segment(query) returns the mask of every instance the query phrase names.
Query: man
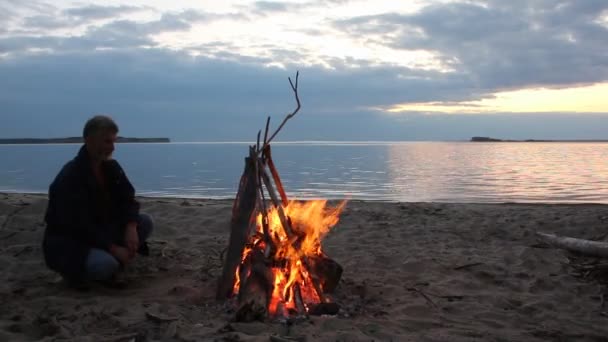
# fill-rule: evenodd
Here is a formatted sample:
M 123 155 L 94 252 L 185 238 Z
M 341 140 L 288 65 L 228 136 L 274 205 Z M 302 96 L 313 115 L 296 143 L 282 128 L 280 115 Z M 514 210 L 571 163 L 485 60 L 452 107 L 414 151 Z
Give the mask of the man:
M 80 149 L 76 157 L 65 165 L 50 185 L 48 206 L 45 217 L 47 225 L 43 243 L 43 251 L 47 266 L 61 274 L 70 284 L 78 287 L 82 286 L 89 280 L 111 283 L 120 267 L 129 263 L 137 253 L 148 255 L 145 241 L 153 229 L 152 219 L 147 215 L 139 213 L 139 205 L 134 197 L 135 191 L 118 162 L 112 159 L 118 128 L 115 122 L 107 116 L 95 116 L 86 122 L 83 133 L 85 143 Z

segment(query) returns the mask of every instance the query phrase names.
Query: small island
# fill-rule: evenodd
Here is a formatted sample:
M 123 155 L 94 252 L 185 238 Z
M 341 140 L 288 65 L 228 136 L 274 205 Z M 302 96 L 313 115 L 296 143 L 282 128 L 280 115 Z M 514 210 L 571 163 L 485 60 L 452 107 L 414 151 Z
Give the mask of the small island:
M 0 138 L 0 144 L 79 144 L 84 143 L 84 139 L 81 137 L 66 137 L 64 138 Z M 116 142 L 119 143 L 169 143 L 171 139 L 167 138 L 145 138 L 123 137 L 118 136 Z
M 504 139 L 500 139 L 488 137 L 481 137 L 475 136 L 470 139 L 471 142 L 600 142 L 605 143 L 603 142 L 608 142 L 608 140 L 596 139 L 582 139 L 562 140 L 564 139 L 556 140 L 547 140 L 543 139 L 539 140 L 535 139 L 517 140 Z

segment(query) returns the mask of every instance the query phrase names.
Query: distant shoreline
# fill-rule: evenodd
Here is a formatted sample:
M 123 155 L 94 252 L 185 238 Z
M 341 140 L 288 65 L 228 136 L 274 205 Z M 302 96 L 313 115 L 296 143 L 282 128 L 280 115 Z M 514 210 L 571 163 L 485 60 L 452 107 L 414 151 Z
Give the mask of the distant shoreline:
M 0 139 L 0 144 L 54 144 L 58 143 L 75 144 L 80 144 L 84 142 L 83 137 L 68 137 L 64 138 L 16 138 Z M 118 137 L 116 141 L 118 143 L 167 143 L 171 142 L 169 138 L 145 138 L 123 137 Z
M 608 142 L 608 140 L 598 139 L 569 139 L 571 140 L 565 139 L 554 140 L 538 139 L 512 140 L 508 139 L 500 139 L 488 137 L 472 137 L 469 142 L 601 142 L 603 143 Z

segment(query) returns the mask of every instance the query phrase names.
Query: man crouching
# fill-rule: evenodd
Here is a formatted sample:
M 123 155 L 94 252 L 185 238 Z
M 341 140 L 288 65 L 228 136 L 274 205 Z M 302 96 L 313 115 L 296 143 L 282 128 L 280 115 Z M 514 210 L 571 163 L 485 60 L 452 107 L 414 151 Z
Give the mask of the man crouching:
M 95 116 L 86 122 L 83 132 L 85 144 L 81 147 L 76 157 L 70 161 L 63 167 L 50 186 L 48 207 L 45 215 L 46 227 L 43 243 L 43 250 L 46 263 L 49 268 L 59 273 L 73 286 L 82 287 L 90 280 L 111 283 L 117 271 L 131 261 L 137 253 L 147 255 L 148 251 L 145 241 L 152 231 L 153 223 L 148 215 L 139 213 L 139 205 L 134 196 L 135 190 L 117 161 L 111 159 L 119 127 L 108 116 Z

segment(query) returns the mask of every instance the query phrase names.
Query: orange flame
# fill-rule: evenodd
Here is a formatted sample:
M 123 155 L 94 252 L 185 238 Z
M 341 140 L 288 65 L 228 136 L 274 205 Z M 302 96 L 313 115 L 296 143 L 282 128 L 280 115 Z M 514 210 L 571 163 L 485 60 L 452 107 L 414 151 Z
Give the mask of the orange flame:
M 290 201 L 284 209 L 285 216 L 290 220 L 294 236 L 290 240 L 281 222 L 278 209 L 274 207 L 270 208 L 267 213 L 269 235 L 276 250 L 271 255 L 271 272 L 274 279 L 274 285 L 268 308 L 270 316 L 281 315 L 283 310 L 296 309 L 296 284 L 298 284 L 301 292 L 302 304 L 319 303 L 320 299 L 315 290 L 308 273 L 302 262 L 303 258 L 323 255 L 321 241 L 339 220 L 339 215 L 345 207 L 346 201 L 341 202 L 338 206 L 333 208 L 327 207 L 327 200 L 316 200 L 304 202 Z M 256 232 L 250 238 L 242 255 L 241 266 L 245 263 L 247 258 L 255 248 L 266 249 L 266 244 L 263 240 L 264 235 L 263 216 L 260 212 L 257 216 Z M 239 267 L 236 272 L 236 280 L 233 293 L 238 293 L 242 281 Z

